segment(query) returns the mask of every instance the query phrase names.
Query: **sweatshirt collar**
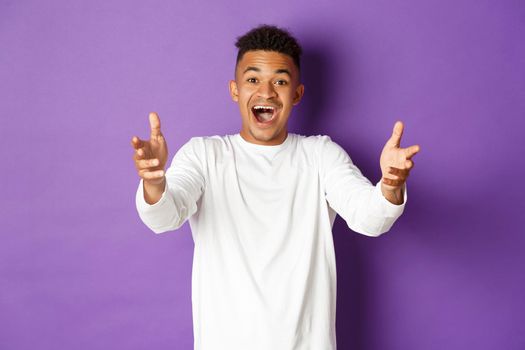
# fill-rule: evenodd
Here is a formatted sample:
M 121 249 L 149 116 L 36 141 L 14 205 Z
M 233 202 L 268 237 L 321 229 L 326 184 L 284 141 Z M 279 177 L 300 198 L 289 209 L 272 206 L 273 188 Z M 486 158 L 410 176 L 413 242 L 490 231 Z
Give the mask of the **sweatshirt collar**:
M 245 147 L 247 147 L 255 150 L 259 150 L 263 152 L 268 151 L 268 152 L 277 151 L 286 148 L 291 142 L 293 135 L 292 133 L 288 132 L 287 135 L 286 139 L 280 144 L 276 145 L 262 145 L 249 142 L 244 139 L 240 134 L 240 133 L 235 134 L 235 139 L 236 139 L 238 143 Z

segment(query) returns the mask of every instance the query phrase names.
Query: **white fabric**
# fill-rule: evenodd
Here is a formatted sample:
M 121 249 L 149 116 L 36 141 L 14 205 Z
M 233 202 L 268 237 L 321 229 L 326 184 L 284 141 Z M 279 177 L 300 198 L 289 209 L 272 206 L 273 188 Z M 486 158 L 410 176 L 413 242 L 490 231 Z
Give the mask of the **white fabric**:
M 336 308 L 336 270 L 332 231 L 336 214 L 340 215 L 352 230 L 370 236 L 377 236 L 387 231 L 403 211 L 406 201 L 406 191 L 403 205 L 393 205 L 382 196 L 379 183 L 374 187 L 352 163 L 345 150 L 325 135 L 307 136 L 290 133 L 282 144 L 271 146 L 259 145 L 247 142 L 239 134 L 222 136 L 193 137 L 179 149 L 166 173 L 166 188 L 160 200 L 151 206 L 144 201 L 142 179 L 136 194 L 136 206 L 141 219 L 155 234 L 178 229 L 188 218 L 195 245 L 192 274 L 194 350 L 336 350 L 335 324 Z

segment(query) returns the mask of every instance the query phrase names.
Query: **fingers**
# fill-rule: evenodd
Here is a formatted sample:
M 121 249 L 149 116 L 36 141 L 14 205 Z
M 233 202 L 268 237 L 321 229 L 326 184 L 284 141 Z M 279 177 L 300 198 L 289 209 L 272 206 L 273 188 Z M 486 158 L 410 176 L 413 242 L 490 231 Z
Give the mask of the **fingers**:
M 408 168 L 402 169 L 393 167 L 389 167 L 388 174 L 396 175 L 395 176 L 395 178 L 398 179 L 405 180 L 408 178 L 410 171 L 410 169 L 413 165 L 412 163 L 410 167 L 410 168 Z
M 151 132 L 151 134 L 150 132 L 151 137 L 155 137 L 162 136 L 161 130 L 160 119 L 157 114 L 156 112 L 152 112 L 150 113 L 149 114 L 149 121 Z M 136 136 L 133 136 L 131 141 L 131 145 L 137 150 L 140 148 L 144 147 L 145 143 L 146 142 L 142 140 Z
M 160 118 L 158 116 L 156 112 L 151 112 L 149 115 L 149 120 L 151 131 L 151 137 L 157 137 L 162 135 L 161 132 Z
M 390 145 L 394 147 L 398 147 L 400 146 L 401 138 L 403 134 L 404 125 L 401 121 L 397 121 L 394 126 L 392 135 L 388 141 Z
M 132 147 L 136 150 L 144 146 L 144 141 L 140 140 L 138 137 L 134 136 L 133 135 L 131 142 Z
M 397 187 L 402 185 L 407 179 L 410 173 L 410 170 L 413 166 L 413 162 L 409 160 L 405 164 L 406 168 L 402 169 L 394 167 L 389 167 L 388 174 L 394 176 L 388 177 L 383 177 L 382 180 L 386 185 L 394 186 Z
M 404 149 L 406 159 L 410 159 L 409 160 L 416 154 L 420 151 L 420 146 L 418 145 L 414 145 Z
M 139 171 L 139 176 L 145 180 L 156 180 L 161 178 L 165 175 L 164 170 L 149 171 L 144 169 Z
M 388 178 L 383 177 L 381 181 L 385 184 L 390 186 L 397 187 L 402 186 L 405 181 L 406 180 L 396 180 Z
M 138 169 L 147 169 L 158 166 L 159 164 L 159 163 L 158 159 L 138 159 L 137 161 L 137 165 Z
M 158 167 L 160 163 L 159 159 L 156 158 L 146 159 L 145 158 L 144 150 L 141 148 L 134 153 L 133 159 L 134 159 L 137 170 L 153 170 L 150 168 Z
M 133 159 L 134 159 L 137 170 L 148 169 L 159 166 L 160 162 L 158 158 L 145 159 L 146 157 L 146 152 L 144 147 L 140 148 L 138 148 L 140 144 L 141 140 L 140 139 L 136 140 L 132 140 L 132 144 L 135 148 L 135 151 L 133 155 Z
M 395 187 L 398 187 L 403 185 L 408 177 L 409 171 L 408 169 L 402 169 L 391 167 L 390 166 L 388 174 L 391 176 L 387 177 L 383 176 L 382 181 L 384 184 Z
M 165 174 L 164 169 L 154 169 L 159 166 L 159 160 L 155 158 L 151 159 L 142 159 L 144 156 L 141 148 L 136 152 L 135 161 L 135 165 L 138 171 L 138 175 L 145 180 L 154 180 L 162 178 Z
M 137 148 L 133 155 L 133 159 L 136 160 L 143 159 L 145 156 L 145 152 L 144 148 L 139 148 L 138 150 Z

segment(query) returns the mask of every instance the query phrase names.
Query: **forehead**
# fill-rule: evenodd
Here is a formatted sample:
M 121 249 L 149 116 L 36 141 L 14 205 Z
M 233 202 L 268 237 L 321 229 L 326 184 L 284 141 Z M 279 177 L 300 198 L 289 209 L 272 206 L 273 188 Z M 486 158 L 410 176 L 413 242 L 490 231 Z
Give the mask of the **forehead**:
M 292 58 L 289 55 L 273 51 L 256 50 L 254 51 L 247 51 L 242 57 L 237 66 L 237 73 L 242 74 L 247 67 L 255 67 L 260 69 L 262 73 L 268 73 L 280 69 L 286 69 L 292 73 L 292 75 L 297 75 L 297 68 L 294 63 Z

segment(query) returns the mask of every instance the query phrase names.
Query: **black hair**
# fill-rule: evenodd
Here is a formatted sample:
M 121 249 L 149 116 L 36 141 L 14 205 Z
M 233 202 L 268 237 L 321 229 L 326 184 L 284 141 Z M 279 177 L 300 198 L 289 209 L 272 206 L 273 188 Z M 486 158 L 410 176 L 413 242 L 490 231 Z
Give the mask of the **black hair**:
M 236 64 L 237 65 L 247 51 L 258 50 L 273 51 L 285 54 L 290 56 L 298 69 L 300 71 L 300 57 L 302 52 L 302 48 L 294 37 L 287 30 L 271 25 L 264 24 L 250 30 L 250 31 L 245 34 L 237 38 L 235 45 L 238 49 Z

